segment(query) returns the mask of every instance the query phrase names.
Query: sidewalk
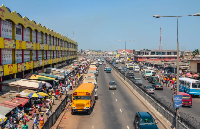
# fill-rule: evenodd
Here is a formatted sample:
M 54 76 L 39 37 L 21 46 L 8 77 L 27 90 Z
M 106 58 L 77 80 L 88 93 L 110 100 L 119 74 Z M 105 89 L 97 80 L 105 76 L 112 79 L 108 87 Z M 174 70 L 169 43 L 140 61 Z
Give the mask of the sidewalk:
M 54 100 L 54 105 L 52 107 L 52 113 L 55 111 L 62 101 L 58 100 Z M 43 108 L 41 109 L 43 113 L 44 112 L 45 112 L 43 116 L 44 117 L 44 121 L 45 123 L 47 119 L 46 110 L 45 109 L 47 108 Z M 27 123 L 28 127 L 31 128 L 32 128 L 34 120 L 33 122 L 33 119 L 28 122 Z M 61 97 L 63 98 L 66 96 L 64 95 Z M 70 91 L 67 93 L 70 93 L 71 89 Z M 40 116 L 39 119 L 41 116 L 40 114 Z M 39 123 L 39 122 L 38 121 L 38 123 Z M 38 124 L 38 126 L 39 126 L 39 125 Z
M 67 103 L 67 104 L 64 110 L 60 115 L 56 122 L 51 128 L 52 129 L 56 129 L 57 127 L 57 125 L 58 127 L 60 123 L 67 110 L 67 109 L 70 105 L 70 103 Z M 69 96 L 74 92 L 77 87 L 75 89 L 74 87 L 72 91 L 71 89 L 68 93 Z

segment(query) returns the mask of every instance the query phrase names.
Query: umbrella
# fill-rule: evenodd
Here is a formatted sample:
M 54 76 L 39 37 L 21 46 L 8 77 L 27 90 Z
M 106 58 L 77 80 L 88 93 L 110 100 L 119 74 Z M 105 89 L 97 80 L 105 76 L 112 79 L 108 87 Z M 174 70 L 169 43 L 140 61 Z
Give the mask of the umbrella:
M 49 95 L 43 92 L 39 92 L 38 94 L 44 97 L 44 96 L 48 96 Z
M 46 82 L 45 81 L 46 85 L 47 88 L 53 87 L 52 86 L 50 83 Z
M 186 76 L 191 76 L 191 74 L 190 73 L 186 73 Z
M 199 75 L 198 74 L 194 74 L 193 77 L 199 77 Z
M 27 97 L 33 98 L 31 97 L 40 98 L 44 98 L 42 96 L 36 93 L 30 93 Z
M 0 124 L 4 123 L 7 119 L 8 118 L 0 114 Z

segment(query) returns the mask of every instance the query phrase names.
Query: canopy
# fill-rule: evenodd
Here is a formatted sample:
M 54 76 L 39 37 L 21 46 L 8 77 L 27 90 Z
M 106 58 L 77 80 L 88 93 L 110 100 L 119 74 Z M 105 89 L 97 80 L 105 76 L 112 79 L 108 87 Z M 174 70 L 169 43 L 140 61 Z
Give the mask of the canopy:
M 199 77 L 199 75 L 198 74 L 194 74 L 193 77 Z
M 55 80 L 55 78 L 48 77 L 46 76 L 37 75 L 33 75 L 28 79 L 35 80 L 44 80 L 42 81 L 49 80 Z
M 40 98 L 44 98 L 42 96 L 36 93 L 30 93 L 27 97 L 33 98 L 31 97 Z
M 49 95 L 43 92 L 38 92 L 38 94 L 44 97 L 44 96 L 48 96 Z
M 20 104 L 19 106 L 22 107 L 26 104 L 28 103 L 28 99 L 26 98 L 20 98 L 18 97 L 14 99 L 13 98 L 12 102 Z
M 53 78 L 58 79 L 59 79 L 58 76 L 51 75 L 49 74 L 41 73 L 40 75 Z
M 33 90 L 29 90 L 27 89 L 21 92 L 20 93 L 21 98 L 22 97 L 26 97 L 26 96 L 31 93 L 35 93 L 37 92 Z
M 2 106 L 14 109 L 15 108 L 19 106 L 20 104 L 9 101 L 4 101 L 4 102 L 0 104 L 0 106 Z M 0 109 L 1 109 L 1 108 L 0 107 Z
M 8 107 L 2 106 L 0 106 L 1 111 L 0 109 L 0 115 L 2 116 L 6 116 L 6 114 L 7 114 L 14 109 Z
M 186 76 L 191 76 L 191 73 L 186 73 Z

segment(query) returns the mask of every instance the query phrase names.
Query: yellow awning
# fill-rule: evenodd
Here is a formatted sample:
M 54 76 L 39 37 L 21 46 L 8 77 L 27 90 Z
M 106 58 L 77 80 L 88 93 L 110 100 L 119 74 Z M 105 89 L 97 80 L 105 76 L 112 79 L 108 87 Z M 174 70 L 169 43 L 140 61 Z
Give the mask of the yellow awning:
M 53 78 L 45 76 L 37 75 L 33 75 L 28 79 L 35 80 L 41 80 L 41 78 L 43 78 L 47 80 L 55 80 L 55 78 Z

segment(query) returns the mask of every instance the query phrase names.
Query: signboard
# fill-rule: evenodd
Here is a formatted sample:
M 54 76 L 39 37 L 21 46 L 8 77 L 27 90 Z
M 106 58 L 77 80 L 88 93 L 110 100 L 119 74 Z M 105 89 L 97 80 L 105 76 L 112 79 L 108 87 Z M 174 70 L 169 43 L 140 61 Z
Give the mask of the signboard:
M 57 49 L 58 51 L 58 46 L 54 46 L 56 51 Z
M 174 95 L 174 99 L 173 97 L 174 103 L 174 108 L 177 108 L 182 107 L 182 95 Z
M 15 40 L 10 39 L 6 39 L 5 37 L 4 42 L 4 47 L 7 48 L 16 48 Z
M 44 50 L 44 45 L 46 44 L 40 44 L 40 50 Z
M 33 61 L 29 62 L 26 62 L 26 70 L 27 70 L 33 69 Z
M 21 72 L 26 70 L 26 64 L 24 63 L 18 63 L 17 66 L 18 72 Z
M 36 43 L 36 49 L 39 50 L 40 50 L 40 43 Z
M 37 43 L 33 43 L 33 50 L 37 50 Z
M 39 61 L 34 61 L 34 68 L 37 68 L 39 65 Z
M 2 37 L 0 37 L 0 48 L 4 48 L 4 38 Z
M 48 59 L 48 64 L 52 64 L 52 59 Z
M 49 50 L 52 50 L 52 46 L 50 44 L 49 46 Z
M 16 49 L 26 49 L 26 41 L 16 40 Z
M 17 64 L 7 64 L 9 65 L 4 65 L 4 76 L 12 74 L 17 73 Z
M 31 49 L 32 50 L 33 49 L 33 45 L 32 42 L 26 42 L 26 49 Z
M 60 50 L 60 46 L 57 46 L 57 50 Z

